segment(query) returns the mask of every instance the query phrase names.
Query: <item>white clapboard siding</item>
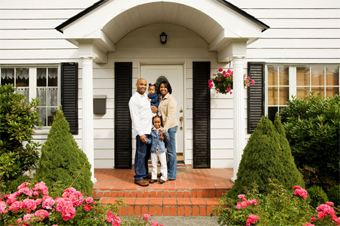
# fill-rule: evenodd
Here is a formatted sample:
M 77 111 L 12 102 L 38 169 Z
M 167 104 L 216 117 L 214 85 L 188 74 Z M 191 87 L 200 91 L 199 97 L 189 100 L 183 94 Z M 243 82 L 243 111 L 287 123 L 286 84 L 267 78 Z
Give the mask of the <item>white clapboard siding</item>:
M 39 40 L 38 42 L 35 40 L 1 40 L 0 43 L 0 49 L 3 50 L 7 49 L 14 50 L 18 49 L 23 50 L 36 49 L 43 50 L 52 49 L 50 50 L 61 49 L 78 49 L 78 47 L 71 43 L 67 41 L 61 39 L 59 40 Z
M 230 2 L 241 8 L 247 9 L 254 8 L 272 9 L 273 8 L 291 9 L 293 8 L 298 9 L 302 9 L 306 8 L 311 9 L 327 9 L 340 8 L 340 2 L 337 0 L 329 0 L 325 1 L 315 0 L 298 0 L 300 1 L 292 0 L 279 1 L 265 0 L 241 0 L 243 1 L 235 0 L 229 0 L 229 3 Z
M 81 10 L 88 7 L 94 3 L 98 1 L 96 0 L 64 0 L 52 1 L 32 0 L 29 1 L 25 0 L 16 0 L 14 1 L 1 1 L 0 8 L 1 9 L 38 9 L 42 10 L 49 9 L 61 9 L 66 10 L 73 9 L 77 9 Z
M 324 19 L 326 18 L 316 19 L 278 19 L 274 18 L 276 19 L 262 19 L 261 21 L 269 25 L 270 25 L 271 29 L 275 28 L 276 29 L 281 28 L 279 29 L 285 28 L 304 29 L 308 28 L 317 29 L 330 29 L 335 28 L 339 29 L 340 27 L 340 18 L 338 19 Z
M 322 10 L 318 9 L 297 9 L 299 8 L 293 9 L 277 9 L 271 8 L 273 9 L 247 9 L 246 11 L 250 14 L 261 20 L 262 19 L 274 18 L 279 18 L 298 19 L 296 18 L 304 19 L 325 18 L 340 18 L 339 13 L 339 8 L 337 9 L 326 9 Z M 275 6 L 275 1 L 271 4 L 274 8 Z
M 50 9 L 42 9 L 44 10 L 38 9 L 30 9 L 16 10 L 18 9 L 12 10 L 4 10 L 0 9 L 0 19 L 7 19 L 5 20 L 13 19 L 17 20 L 18 19 L 24 19 L 28 20 L 33 19 L 46 19 L 48 18 L 49 20 L 54 19 L 64 19 L 66 20 L 82 11 L 83 10 L 74 10 L 70 9 L 66 10 L 62 9 L 58 10 Z
M 48 29 L 56 27 L 65 21 L 65 19 L 54 19 L 48 20 L 50 19 L 38 20 L 33 20 L 35 19 L 29 20 L 25 18 L 23 19 L 14 19 L 16 20 L 11 19 L 1 20 L 0 18 L 0 30 L 14 30 L 18 29 L 22 30 L 41 29 L 41 30 L 46 29 Z
M 264 38 L 256 41 L 249 45 L 247 49 L 251 49 L 278 48 L 285 48 L 289 47 L 291 49 L 328 49 L 339 48 L 340 46 L 340 40 L 338 39 L 327 39 L 327 42 L 323 39 L 270 39 Z

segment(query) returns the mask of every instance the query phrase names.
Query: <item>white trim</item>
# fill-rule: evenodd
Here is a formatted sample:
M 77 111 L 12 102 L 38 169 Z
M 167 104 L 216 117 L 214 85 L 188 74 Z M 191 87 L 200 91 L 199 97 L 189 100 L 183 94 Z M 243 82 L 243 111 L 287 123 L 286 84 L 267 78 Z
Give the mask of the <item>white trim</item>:
M 292 100 L 292 96 L 295 96 L 295 98 L 297 94 L 296 81 L 296 67 L 289 67 L 289 100 Z

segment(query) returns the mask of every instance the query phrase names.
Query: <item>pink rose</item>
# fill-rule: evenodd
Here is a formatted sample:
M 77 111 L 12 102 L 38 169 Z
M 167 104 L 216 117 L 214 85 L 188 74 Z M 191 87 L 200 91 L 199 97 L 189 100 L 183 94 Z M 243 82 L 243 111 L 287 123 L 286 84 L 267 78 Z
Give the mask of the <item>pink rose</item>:
M 311 222 L 312 222 L 316 220 L 316 217 L 314 217 L 309 220 Z
M 223 70 L 223 75 L 226 76 L 228 74 L 224 71 Z
M 36 204 L 36 205 L 40 205 L 42 201 L 42 199 L 37 199 L 35 200 Z
M 35 200 L 31 199 L 27 199 L 23 200 L 23 202 L 24 208 L 26 208 L 26 212 L 28 213 L 32 211 L 33 210 L 35 210 L 37 206 Z
M 23 208 L 24 207 L 23 202 L 19 201 L 15 201 L 15 203 L 14 201 L 10 207 L 9 207 L 8 211 L 12 211 L 16 212 Z
M 294 189 L 301 189 L 301 187 L 297 185 L 292 188 Z
M 238 194 L 238 198 L 243 198 L 241 199 L 245 198 L 245 195 L 244 194 L 240 194 L 239 196 Z
M 114 216 L 115 220 L 112 224 L 112 226 L 120 226 L 121 225 L 121 221 L 120 218 L 115 216 L 115 218 Z
M 221 80 L 220 76 L 217 80 L 220 82 Z
M 47 198 L 46 198 L 42 205 L 43 208 L 48 209 L 52 209 L 52 206 L 56 203 L 54 199 L 53 201 L 53 198 L 49 197 Z
M 151 226 L 158 226 L 158 222 L 157 221 L 153 221 Z
M 212 84 L 212 80 L 208 80 L 208 84 Z
M 213 86 L 213 84 L 209 84 L 209 88 L 212 88 Z
M 221 72 L 224 70 L 221 68 L 220 67 L 218 71 Z
M 247 220 L 246 223 L 246 225 L 250 225 L 251 223 L 254 224 L 255 224 L 259 217 L 256 215 L 250 215 Z
M 85 199 L 85 202 L 88 203 L 92 203 L 94 201 L 92 197 L 89 197 Z
M 216 76 L 216 74 L 213 74 L 213 76 Z
M 39 210 L 35 212 L 35 216 L 41 220 L 39 221 L 41 221 L 49 216 L 49 213 L 45 210 Z
M 247 202 L 245 201 L 241 202 L 240 205 L 244 208 L 248 206 Z
M 250 86 L 248 82 L 246 85 L 248 88 Z
M 18 192 L 20 194 L 24 193 L 25 194 L 28 196 L 31 196 L 33 192 L 34 191 L 32 191 L 27 187 L 23 187 L 25 188 L 21 188 Z
M 30 183 L 27 182 L 22 183 L 20 186 L 19 185 L 17 189 L 19 190 L 25 187 Z
M 150 215 L 149 214 L 145 214 L 143 215 L 144 217 L 147 221 L 147 223 L 150 217 Z
M 332 206 L 335 204 L 332 202 L 326 202 L 327 205 Z
M 255 84 L 255 81 L 253 80 L 252 79 L 251 84 Z
M 27 214 L 23 216 L 23 219 L 26 221 L 28 221 L 35 215 L 31 214 Z
M 84 210 L 88 212 L 89 211 L 91 210 L 91 206 L 87 204 L 84 206 Z
M 321 219 L 323 219 L 325 215 L 323 212 L 319 212 L 318 214 L 318 218 Z
M 236 206 L 236 209 L 240 209 L 241 207 L 241 202 L 238 202 Z
M 4 212 L 5 212 L 6 207 L 6 203 L 2 201 L 0 203 L 0 214 Z
M 227 88 L 226 92 L 227 91 L 228 93 L 231 89 L 232 88 Z
M 305 226 L 316 226 L 313 224 L 311 224 L 307 222 L 304 224 L 302 225 Z

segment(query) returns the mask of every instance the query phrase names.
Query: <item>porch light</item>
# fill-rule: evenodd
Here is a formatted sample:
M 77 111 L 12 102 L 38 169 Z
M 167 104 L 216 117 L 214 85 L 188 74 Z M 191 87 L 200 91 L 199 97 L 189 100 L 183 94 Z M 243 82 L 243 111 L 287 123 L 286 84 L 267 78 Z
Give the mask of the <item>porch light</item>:
M 160 41 L 163 45 L 164 44 L 167 42 L 167 34 L 164 32 L 163 31 L 160 35 Z

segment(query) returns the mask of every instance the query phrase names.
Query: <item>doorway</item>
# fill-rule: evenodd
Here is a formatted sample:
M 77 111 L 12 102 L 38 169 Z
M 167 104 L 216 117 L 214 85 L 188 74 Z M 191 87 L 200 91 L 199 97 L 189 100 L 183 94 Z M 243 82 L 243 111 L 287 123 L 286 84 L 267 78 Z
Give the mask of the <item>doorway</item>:
M 176 148 L 178 160 L 183 160 L 184 154 L 184 123 L 185 125 L 184 118 L 184 82 L 183 69 L 183 65 L 141 65 L 141 77 L 145 78 L 148 84 L 151 83 L 156 83 L 156 81 L 164 80 L 168 80 L 172 88 L 172 94 L 177 102 L 176 116 L 178 123 L 178 129 L 176 135 Z

